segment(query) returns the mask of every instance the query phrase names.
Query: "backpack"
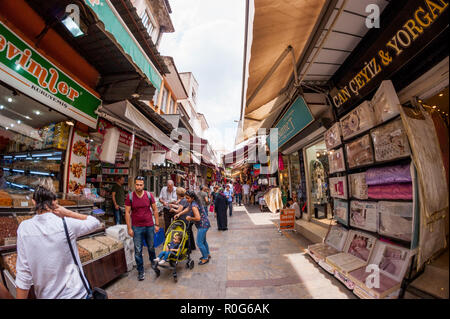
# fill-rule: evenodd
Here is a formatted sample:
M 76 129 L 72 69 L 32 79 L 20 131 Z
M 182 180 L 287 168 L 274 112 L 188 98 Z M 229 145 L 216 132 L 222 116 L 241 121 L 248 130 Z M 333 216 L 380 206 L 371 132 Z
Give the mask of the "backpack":
M 154 199 L 153 195 L 148 191 L 144 191 L 147 195 L 148 199 L 149 198 L 151 204 L 152 200 L 153 199 Z M 129 191 L 128 193 L 128 197 L 132 205 L 133 196 L 132 195 L 133 192 Z

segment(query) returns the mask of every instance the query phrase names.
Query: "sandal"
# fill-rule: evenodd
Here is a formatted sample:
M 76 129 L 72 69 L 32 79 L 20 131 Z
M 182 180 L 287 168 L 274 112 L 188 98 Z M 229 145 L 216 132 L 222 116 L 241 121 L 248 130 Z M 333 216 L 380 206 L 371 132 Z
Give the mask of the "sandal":
M 198 264 L 201 265 L 203 265 L 209 262 L 209 259 L 201 259 Z

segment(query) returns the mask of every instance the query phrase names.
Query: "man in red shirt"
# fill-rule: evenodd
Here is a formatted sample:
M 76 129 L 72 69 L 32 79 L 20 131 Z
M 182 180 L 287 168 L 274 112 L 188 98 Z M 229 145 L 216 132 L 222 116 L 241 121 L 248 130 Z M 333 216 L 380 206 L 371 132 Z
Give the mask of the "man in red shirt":
M 242 203 L 242 187 L 239 181 L 237 181 L 234 185 L 234 192 L 236 196 L 236 205 L 239 204 L 239 206 L 242 206 L 241 201 Z
M 154 234 L 159 231 L 159 216 L 158 211 L 154 197 L 150 192 L 144 191 L 144 177 L 138 176 L 135 180 L 135 191 L 127 195 L 125 202 L 125 217 L 129 235 L 133 238 L 135 251 L 135 257 L 138 273 L 138 280 L 144 280 L 145 276 L 144 270 L 142 252 L 143 242 L 144 238 L 148 246 L 149 259 L 153 267 L 156 256 L 153 242 L 154 240 Z M 154 217 L 153 221 L 152 210 Z

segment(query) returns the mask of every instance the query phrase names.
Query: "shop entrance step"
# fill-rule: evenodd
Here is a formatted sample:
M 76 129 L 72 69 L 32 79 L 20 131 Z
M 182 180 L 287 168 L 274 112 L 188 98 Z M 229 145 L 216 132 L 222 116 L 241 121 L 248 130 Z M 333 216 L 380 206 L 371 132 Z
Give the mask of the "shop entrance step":
M 423 274 L 422 274 L 408 286 L 407 290 L 416 295 L 424 294 L 435 298 L 444 299 L 449 299 L 449 250 L 447 249 L 445 253 L 444 253 L 431 263 L 426 265 Z
M 329 225 L 333 223 L 333 220 L 331 219 L 319 219 L 313 218 L 312 217 L 311 222 L 319 226 L 326 228 L 328 231 Z
M 301 219 L 297 220 L 296 219 L 295 226 L 296 230 L 303 236 L 309 240 L 314 243 L 318 243 L 323 242 L 328 230 L 328 226 L 319 225 L 313 222 L 309 222 L 305 220 Z

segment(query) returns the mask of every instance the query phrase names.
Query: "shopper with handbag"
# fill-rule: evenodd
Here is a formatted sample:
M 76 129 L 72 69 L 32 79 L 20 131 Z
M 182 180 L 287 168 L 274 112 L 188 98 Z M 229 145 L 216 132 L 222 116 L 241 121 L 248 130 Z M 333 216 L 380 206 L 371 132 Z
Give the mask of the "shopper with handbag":
M 101 227 L 100 222 L 94 217 L 73 212 L 57 204 L 56 194 L 42 186 L 38 186 L 33 195 L 33 202 L 35 206 L 36 215 L 31 219 L 21 222 L 17 232 L 16 295 L 17 299 L 26 299 L 32 284 L 34 288 L 35 294 L 38 299 L 81 299 L 92 298 L 92 291 L 82 270 L 78 250 L 72 247 L 77 247 L 76 239 Z

